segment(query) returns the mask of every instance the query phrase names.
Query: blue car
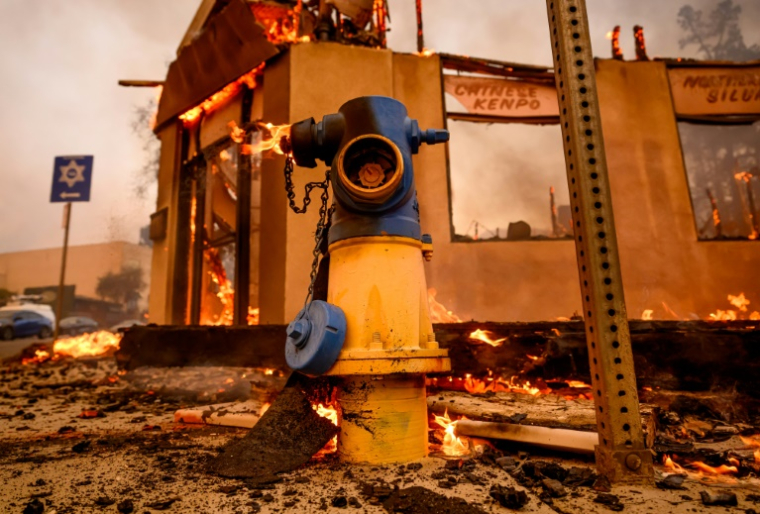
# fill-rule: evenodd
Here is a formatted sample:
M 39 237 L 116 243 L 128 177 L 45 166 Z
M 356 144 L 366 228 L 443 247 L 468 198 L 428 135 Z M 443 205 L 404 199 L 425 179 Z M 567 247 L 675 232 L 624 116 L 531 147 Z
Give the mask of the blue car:
M 13 310 L 11 311 L 0 311 L 0 339 L 5 340 L 9 340 L 17 338 L 36 336 L 41 339 L 45 339 L 51 337 L 53 332 L 53 324 L 51 320 L 35 312 L 26 310 Z

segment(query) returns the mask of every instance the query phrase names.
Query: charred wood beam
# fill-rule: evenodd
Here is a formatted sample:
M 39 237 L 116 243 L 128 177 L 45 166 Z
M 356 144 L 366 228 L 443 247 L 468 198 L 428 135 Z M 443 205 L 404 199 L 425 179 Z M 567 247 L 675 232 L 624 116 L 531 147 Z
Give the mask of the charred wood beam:
M 501 61 L 469 57 L 444 53 L 440 53 L 441 64 L 443 68 L 463 72 L 478 73 L 508 77 L 517 77 L 544 83 L 553 83 L 554 77 L 550 67 L 530 65 Z
M 251 155 L 242 155 L 238 169 L 237 192 L 236 250 L 235 267 L 234 301 L 233 324 L 238 325 L 247 325 L 250 290 L 250 249 L 251 227 Z M 250 114 L 253 101 L 253 90 L 246 87 L 243 93 L 241 123 L 246 126 L 250 121 Z
M 760 361 L 760 321 L 713 322 L 707 321 L 654 321 L 632 320 L 630 324 L 638 386 L 689 391 L 705 391 L 715 387 L 735 388 L 742 393 L 760 398 L 760 378 L 756 363 Z M 441 347 L 449 349 L 454 375 L 487 376 L 490 372 L 497 376 L 518 376 L 532 381 L 554 379 L 591 381 L 583 322 L 579 321 L 521 323 L 460 323 L 435 325 L 436 337 Z M 263 325 L 246 327 L 174 326 L 135 327 L 126 332 L 116 357 L 121 368 L 132 369 L 142 366 L 228 365 L 286 369 L 284 357 L 284 325 Z M 507 339 L 497 347 L 471 340 L 468 335 L 477 328 L 491 332 L 492 339 Z
M 523 117 L 509 117 L 488 115 L 460 112 L 447 112 L 447 119 L 455 121 L 461 121 L 481 123 L 519 123 L 537 125 L 557 125 L 560 121 L 559 116 Z

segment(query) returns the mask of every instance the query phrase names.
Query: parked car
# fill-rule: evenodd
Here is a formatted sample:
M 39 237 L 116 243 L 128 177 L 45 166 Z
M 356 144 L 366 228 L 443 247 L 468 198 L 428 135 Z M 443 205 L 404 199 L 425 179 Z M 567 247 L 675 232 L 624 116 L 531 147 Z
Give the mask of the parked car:
M 55 315 L 51 306 L 46 304 L 29 303 L 27 300 L 28 296 L 20 299 L 14 299 L 5 306 L 0 308 L 0 312 L 11 311 L 17 312 L 18 311 L 32 311 L 37 313 L 50 320 L 53 325 L 55 324 Z
M 73 316 L 62 319 L 60 323 L 60 331 L 61 335 L 67 335 L 74 336 L 96 331 L 99 327 L 98 322 L 89 317 L 79 316 Z
M 34 311 L 22 310 L 5 310 L 0 312 L 0 339 L 9 340 L 16 338 L 36 336 L 43 339 L 51 337 L 53 332 L 53 323 L 46 317 Z
M 130 319 L 131 320 L 126 320 L 119 323 L 113 326 L 109 330 L 115 333 L 122 329 L 127 329 L 134 326 L 144 326 L 146 323 L 140 320 Z

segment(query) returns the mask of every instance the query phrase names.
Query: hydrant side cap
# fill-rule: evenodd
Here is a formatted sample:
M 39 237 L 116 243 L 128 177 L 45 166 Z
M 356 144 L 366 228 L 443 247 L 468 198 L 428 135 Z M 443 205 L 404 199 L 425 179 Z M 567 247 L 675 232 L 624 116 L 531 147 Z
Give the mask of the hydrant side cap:
M 286 360 L 291 369 L 302 372 L 308 375 L 322 375 L 334 365 L 343 346 L 346 332 L 346 317 L 342 310 L 336 306 L 320 300 L 316 300 L 309 303 L 299 314 L 296 319 L 310 322 L 310 328 L 308 336 L 305 342 L 288 336 L 285 350 Z

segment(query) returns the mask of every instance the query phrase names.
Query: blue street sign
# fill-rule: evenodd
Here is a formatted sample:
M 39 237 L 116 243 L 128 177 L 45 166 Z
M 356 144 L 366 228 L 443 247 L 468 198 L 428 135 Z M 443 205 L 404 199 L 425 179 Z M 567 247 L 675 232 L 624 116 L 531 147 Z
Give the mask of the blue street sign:
M 90 194 L 93 164 L 93 156 L 55 156 L 52 188 L 50 202 L 88 202 L 90 198 Z

